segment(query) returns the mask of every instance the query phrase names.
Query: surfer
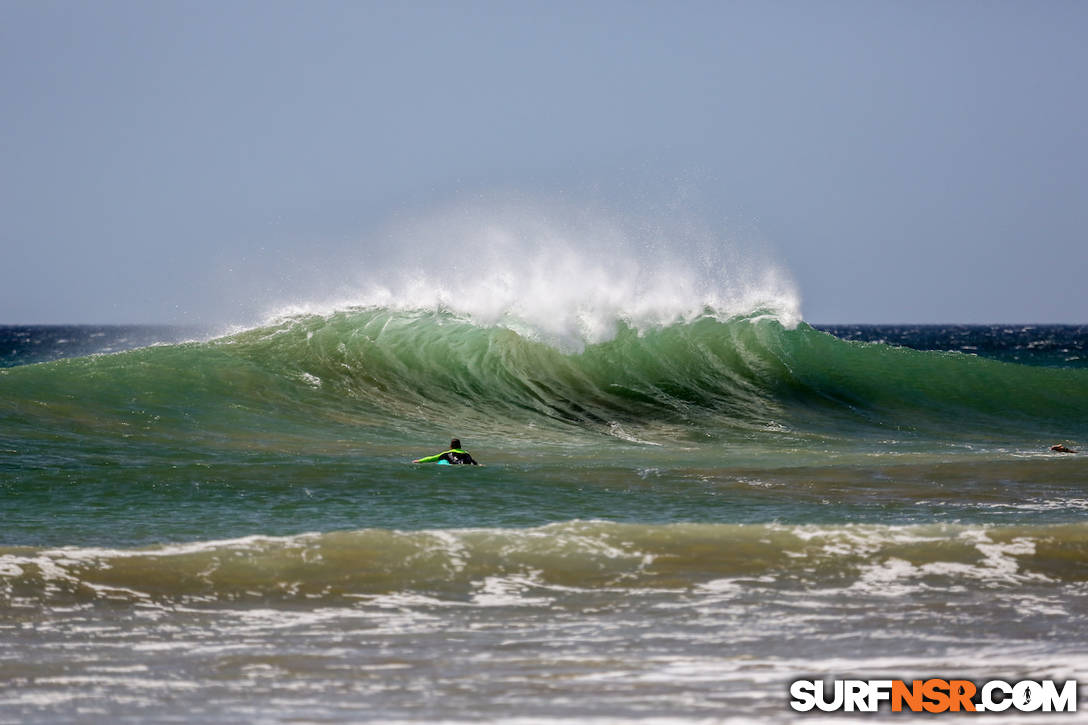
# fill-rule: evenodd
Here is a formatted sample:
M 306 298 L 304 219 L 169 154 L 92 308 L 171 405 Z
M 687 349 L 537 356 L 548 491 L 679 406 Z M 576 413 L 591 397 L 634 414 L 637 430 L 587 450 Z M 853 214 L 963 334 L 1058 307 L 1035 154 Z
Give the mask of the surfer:
M 450 449 L 439 454 L 414 460 L 413 463 L 429 463 L 450 464 L 454 465 L 459 464 L 464 464 L 479 465 L 477 461 L 473 459 L 469 453 L 461 448 L 461 443 L 459 439 L 453 438 L 450 443 Z
M 1050 451 L 1054 452 L 1065 453 L 1075 453 L 1078 452 L 1061 444 L 1057 444 L 1050 447 Z

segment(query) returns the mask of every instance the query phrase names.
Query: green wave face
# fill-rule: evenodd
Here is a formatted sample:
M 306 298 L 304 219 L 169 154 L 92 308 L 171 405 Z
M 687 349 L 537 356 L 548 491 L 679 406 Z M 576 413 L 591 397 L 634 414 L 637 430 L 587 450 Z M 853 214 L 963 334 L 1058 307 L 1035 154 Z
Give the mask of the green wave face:
M 616 440 L 686 446 L 822 447 L 891 438 L 924 442 L 987 441 L 1032 447 L 1049 438 L 1080 439 L 1088 432 L 1088 373 L 1083 370 L 1024 367 L 953 353 L 921 352 L 882 345 L 844 342 L 804 324 L 789 330 L 773 319 L 753 316 L 720 320 L 711 316 L 640 332 L 619 322 L 613 339 L 567 353 L 506 326 L 481 327 L 451 314 L 370 309 L 296 318 L 203 343 L 188 343 L 10 369 L 0 374 L 5 447 L 19 451 L 33 438 L 57 451 L 93 438 L 162 444 L 185 449 L 275 446 L 361 437 L 378 445 L 410 440 L 440 441 L 449 431 L 513 448 L 527 444 L 590 446 Z

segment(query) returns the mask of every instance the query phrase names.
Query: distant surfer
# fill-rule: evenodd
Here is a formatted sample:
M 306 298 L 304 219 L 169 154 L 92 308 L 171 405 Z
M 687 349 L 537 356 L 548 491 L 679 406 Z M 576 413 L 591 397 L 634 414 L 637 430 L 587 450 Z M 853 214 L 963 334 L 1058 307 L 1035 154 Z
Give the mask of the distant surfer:
M 1050 447 L 1050 451 L 1054 452 L 1065 453 L 1076 453 L 1078 452 L 1061 444 L 1057 444 Z
M 463 464 L 480 465 L 469 453 L 461 448 L 461 443 L 459 439 L 455 438 L 451 440 L 449 449 L 439 454 L 414 460 L 413 463 L 433 463 L 455 465 Z

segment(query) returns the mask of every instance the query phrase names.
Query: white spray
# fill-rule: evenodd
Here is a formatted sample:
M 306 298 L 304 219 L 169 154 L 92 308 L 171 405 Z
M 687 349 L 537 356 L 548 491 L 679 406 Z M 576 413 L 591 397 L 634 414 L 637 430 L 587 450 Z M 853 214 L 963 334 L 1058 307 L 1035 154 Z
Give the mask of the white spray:
M 569 351 L 613 338 L 621 322 L 641 331 L 709 315 L 723 320 L 740 315 L 770 315 L 789 328 L 800 321 L 800 299 L 789 276 L 764 255 L 685 224 L 670 228 L 563 205 L 518 202 L 456 204 L 428 216 L 392 227 L 369 242 L 334 296 L 278 309 L 274 317 L 328 313 L 346 308 L 375 306 L 406 311 L 443 310 L 483 326 L 502 326 Z

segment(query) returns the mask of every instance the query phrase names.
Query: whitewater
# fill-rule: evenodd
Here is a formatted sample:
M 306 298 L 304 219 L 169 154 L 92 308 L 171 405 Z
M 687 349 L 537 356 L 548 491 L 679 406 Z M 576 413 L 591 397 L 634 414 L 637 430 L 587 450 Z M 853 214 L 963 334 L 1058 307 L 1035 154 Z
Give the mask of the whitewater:
M 474 210 L 416 221 L 391 230 L 385 253 L 322 285 L 321 291 L 223 333 L 124 328 L 0 327 L 0 722 L 792 722 L 787 685 L 797 678 L 1081 679 L 1088 677 L 1088 466 L 1085 455 L 1049 452 L 1055 442 L 1077 449 L 1088 443 L 1086 332 L 1070 326 L 814 327 L 803 320 L 797 288 L 774 260 L 721 243 L 701 230 L 569 215 L 559 224 L 534 213 Z M 443 450 L 457 436 L 483 467 L 412 465 L 411 459 Z

